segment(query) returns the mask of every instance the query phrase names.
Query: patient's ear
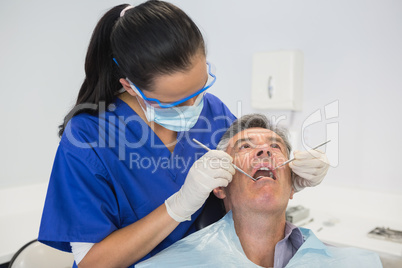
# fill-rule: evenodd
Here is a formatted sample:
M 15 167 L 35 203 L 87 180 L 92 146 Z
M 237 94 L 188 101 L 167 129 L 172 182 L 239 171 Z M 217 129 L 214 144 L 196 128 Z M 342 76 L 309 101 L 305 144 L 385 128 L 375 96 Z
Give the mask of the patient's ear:
M 213 192 L 217 198 L 222 199 L 226 198 L 226 194 L 224 188 L 225 187 L 218 187 L 214 189 Z
M 293 199 L 293 196 L 295 192 L 294 183 L 295 178 L 296 174 L 292 171 L 291 172 L 291 185 L 292 183 L 291 191 L 289 199 Z
M 293 199 L 293 196 L 295 192 L 293 187 L 292 186 L 290 197 L 289 199 Z

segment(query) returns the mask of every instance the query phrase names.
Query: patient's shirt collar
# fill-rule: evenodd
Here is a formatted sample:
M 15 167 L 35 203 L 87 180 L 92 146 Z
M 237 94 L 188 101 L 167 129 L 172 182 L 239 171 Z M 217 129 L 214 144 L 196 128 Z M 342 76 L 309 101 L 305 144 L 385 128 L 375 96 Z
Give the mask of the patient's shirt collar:
M 276 244 L 275 248 L 274 263 L 274 267 L 285 267 L 293 256 L 295 255 L 298 250 L 304 242 L 303 234 L 298 227 L 289 222 L 286 222 L 285 229 L 285 237 L 280 241 Z
M 321 241 L 320 241 L 310 229 L 302 228 L 301 226 L 300 231 L 302 232 L 304 240 L 305 241 L 299 251 L 301 252 L 305 250 L 312 250 L 310 249 L 318 250 L 330 257 L 332 256 L 331 252 L 330 252 L 328 247 Z

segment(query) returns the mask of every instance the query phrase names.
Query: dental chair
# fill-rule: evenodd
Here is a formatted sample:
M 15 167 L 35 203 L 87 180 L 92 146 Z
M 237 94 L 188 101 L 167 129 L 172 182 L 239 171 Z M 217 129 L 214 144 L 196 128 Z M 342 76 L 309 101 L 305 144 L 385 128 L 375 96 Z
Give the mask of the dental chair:
M 72 254 L 58 250 L 41 243 L 35 239 L 22 247 L 13 257 L 9 264 L 8 268 L 71 268 L 75 259 Z M 199 230 L 221 219 L 226 213 L 222 200 L 217 198 L 212 192 L 207 200 L 201 213 L 195 222 L 196 229 Z
M 8 268 L 71 268 L 74 262 L 74 258 L 72 254 L 58 250 L 41 243 L 35 239 L 25 245 L 16 253 L 14 255 L 9 264 Z
M 203 209 L 201 213 L 196 220 L 194 224 L 195 224 L 196 230 L 199 230 L 206 227 L 211 224 L 220 220 L 226 213 L 222 199 L 217 198 L 212 192 L 209 197 L 208 197 L 206 201 Z

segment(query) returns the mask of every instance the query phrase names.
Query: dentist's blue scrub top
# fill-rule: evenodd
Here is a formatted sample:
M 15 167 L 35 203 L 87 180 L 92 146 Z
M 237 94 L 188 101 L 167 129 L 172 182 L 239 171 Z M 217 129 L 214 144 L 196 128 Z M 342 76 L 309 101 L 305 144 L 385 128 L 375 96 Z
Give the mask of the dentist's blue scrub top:
M 71 252 L 70 242 L 80 242 L 97 243 L 116 230 L 127 226 L 144 217 L 161 205 L 170 196 L 180 189 L 192 164 L 206 152 L 191 140 L 195 138 L 210 148 L 215 148 L 223 134 L 235 118 L 226 106 L 217 97 L 207 93 L 204 98 L 204 106 L 198 121 L 191 130 L 177 133 L 177 143 L 172 154 L 143 120 L 123 101 L 117 98 L 107 110 L 95 116 L 84 113 L 77 115 L 70 120 L 61 139 L 55 158 L 50 180 L 39 232 L 39 241 L 60 250 Z M 201 210 L 192 215 L 192 220 L 181 223 L 174 231 L 142 260 L 147 259 L 187 235 L 195 231 L 194 222 Z

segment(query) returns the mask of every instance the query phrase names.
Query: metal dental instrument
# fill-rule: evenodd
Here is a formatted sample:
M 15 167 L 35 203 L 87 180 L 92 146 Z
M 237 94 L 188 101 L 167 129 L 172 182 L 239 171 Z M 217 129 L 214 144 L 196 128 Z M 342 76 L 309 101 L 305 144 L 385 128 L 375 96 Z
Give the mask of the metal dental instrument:
M 231 163 L 235 169 L 252 179 L 254 181 L 258 180 L 254 178 L 241 169 L 235 165 L 236 164 Z M 197 140 L 193 138 L 192 140 L 196 143 L 203 148 L 208 151 L 210 151 L 212 150 Z
M 272 171 L 278 169 L 278 168 L 283 166 L 295 160 L 295 158 L 293 158 L 291 159 L 286 161 L 273 169 Z M 329 140 L 325 142 L 318 145 L 311 149 L 314 150 L 330 142 L 332 140 Z

